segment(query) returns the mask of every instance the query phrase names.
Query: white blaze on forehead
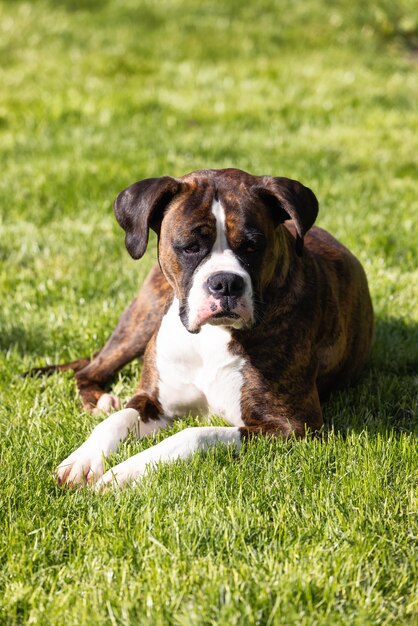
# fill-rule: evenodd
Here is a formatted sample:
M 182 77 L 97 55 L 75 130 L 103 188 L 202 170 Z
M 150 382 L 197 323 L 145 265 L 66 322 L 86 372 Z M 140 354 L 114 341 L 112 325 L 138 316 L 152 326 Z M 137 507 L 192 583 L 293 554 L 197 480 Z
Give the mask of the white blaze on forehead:
M 189 329 L 196 329 L 199 325 L 198 321 L 200 313 L 207 303 L 208 295 L 206 284 L 209 277 L 213 274 L 220 272 L 229 272 L 234 274 L 243 278 L 245 286 L 243 295 L 241 297 L 241 304 L 247 312 L 246 317 L 253 319 L 253 307 L 252 298 L 253 292 L 250 277 L 248 273 L 242 266 L 237 257 L 230 247 L 227 238 L 225 212 L 224 208 L 218 199 L 214 199 L 212 205 L 211 211 L 216 220 L 216 238 L 213 246 L 209 254 L 206 258 L 200 265 L 192 277 L 192 284 L 190 289 L 188 298 L 189 320 Z M 243 322 L 238 320 L 238 328 Z
M 222 252 L 229 248 L 226 234 L 225 213 L 224 209 L 218 199 L 214 199 L 212 204 L 211 213 L 215 216 L 216 222 L 216 239 L 213 247 L 211 252 Z
M 196 275 L 204 276 L 208 278 L 210 274 L 222 271 L 234 273 L 244 278 L 244 280 L 249 279 L 248 273 L 242 267 L 236 256 L 230 248 L 227 238 L 225 212 L 224 208 L 218 199 L 214 199 L 212 204 L 211 211 L 216 220 L 216 238 L 214 244 L 210 253 L 204 262 L 200 266 Z

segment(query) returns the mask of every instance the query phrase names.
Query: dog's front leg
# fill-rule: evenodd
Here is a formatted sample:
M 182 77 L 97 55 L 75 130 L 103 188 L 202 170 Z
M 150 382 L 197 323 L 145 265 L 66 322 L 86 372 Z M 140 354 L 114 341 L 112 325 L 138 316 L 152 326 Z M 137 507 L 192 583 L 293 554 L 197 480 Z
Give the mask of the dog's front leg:
M 126 438 L 129 432 L 139 431 L 139 413 L 134 409 L 128 408 L 116 412 L 96 426 L 87 440 L 58 466 L 56 472 L 58 483 L 63 484 L 76 485 L 94 481 L 103 474 L 104 469 L 103 464 L 103 459 L 116 450 L 120 442 Z
M 56 472 L 58 483 L 62 485 L 67 484 L 73 486 L 94 482 L 103 474 L 104 468 L 103 460 L 117 449 L 119 445 L 131 432 L 139 437 L 147 436 L 158 430 L 169 426 L 172 422 L 163 418 L 153 421 L 152 428 L 141 423 L 138 410 L 131 408 L 126 408 L 113 414 L 95 427 L 88 439 L 58 466 Z
M 217 444 L 233 444 L 238 451 L 241 445 L 241 432 L 239 427 L 191 427 L 183 430 L 173 435 L 156 445 L 130 458 L 106 472 L 95 486 L 96 490 L 101 491 L 113 484 L 121 487 L 130 482 L 137 482 L 146 473 L 147 469 L 151 468 L 160 462 L 168 462 L 180 459 L 185 459 L 199 450 L 206 450 Z

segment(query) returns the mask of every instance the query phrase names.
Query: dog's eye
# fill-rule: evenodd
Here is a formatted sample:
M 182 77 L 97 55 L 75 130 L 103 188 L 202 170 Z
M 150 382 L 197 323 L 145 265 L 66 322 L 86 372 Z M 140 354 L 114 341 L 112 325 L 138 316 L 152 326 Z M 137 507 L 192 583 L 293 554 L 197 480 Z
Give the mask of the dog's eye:
M 200 247 L 198 243 L 197 242 L 193 242 L 189 244 L 182 249 L 185 254 L 194 254 L 199 252 L 200 251 Z
M 253 254 L 259 252 L 263 245 L 262 241 L 256 240 L 248 240 L 242 244 L 240 248 L 240 252 L 244 254 Z
M 246 244 L 242 247 L 242 251 L 246 253 L 251 254 L 257 252 L 258 250 L 257 246 L 253 244 L 249 243 L 250 244 Z

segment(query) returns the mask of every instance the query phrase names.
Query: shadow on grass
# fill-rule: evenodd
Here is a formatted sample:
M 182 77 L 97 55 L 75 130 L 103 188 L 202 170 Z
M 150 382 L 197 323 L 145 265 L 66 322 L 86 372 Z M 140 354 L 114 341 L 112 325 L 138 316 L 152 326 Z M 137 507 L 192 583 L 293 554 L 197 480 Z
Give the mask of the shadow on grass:
M 82 351 L 80 336 L 72 336 L 72 329 L 67 327 L 53 328 L 47 324 L 26 320 L 22 323 L 17 319 L 3 318 L 0 310 L 0 352 L 6 353 L 10 352 L 30 363 L 30 367 L 40 367 L 52 363 L 69 361 L 74 360 L 71 356 L 72 352 L 76 354 Z
M 376 337 L 370 361 L 355 384 L 349 388 L 334 393 L 324 405 L 324 414 L 326 426 L 343 435 L 353 431 L 357 432 L 366 431 L 372 433 L 395 432 L 411 432 L 418 436 L 418 324 L 409 324 L 399 318 L 376 319 Z
M 109 4 L 109 0 L 49 0 L 49 4 L 51 4 L 53 8 L 62 8 L 70 12 L 83 11 L 93 12 L 97 12 L 102 10 Z M 26 0 L 5 0 L 9 4 L 14 4 L 18 3 L 23 4 Z
M 2 324 L 0 318 L 0 325 L 2 329 L 0 335 L 0 350 L 5 351 L 14 349 L 22 356 L 29 355 L 42 357 L 46 354 L 54 351 L 53 343 L 51 340 L 51 335 L 45 326 L 33 325 L 26 327 L 16 322 L 12 324 Z

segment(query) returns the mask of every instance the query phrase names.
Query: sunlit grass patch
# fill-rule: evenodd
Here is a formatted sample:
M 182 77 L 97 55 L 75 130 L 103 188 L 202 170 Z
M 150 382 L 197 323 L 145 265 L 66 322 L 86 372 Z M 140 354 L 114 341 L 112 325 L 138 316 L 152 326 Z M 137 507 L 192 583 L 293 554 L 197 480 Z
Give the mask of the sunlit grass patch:
M 158 2 L 38 1 L 3 2 L 0 8 L 0 263 L 0 434 L 0 623 L 5 624 L 261 624 L 371 624 L 413 624 L 417 619 L 417 516 L 418 278 L 417 192 L 415 156 L 418 151 L 416 10 L 412 1 L 363 3 L 343 0 L 330 5 L 314 0 L 305 3 L 172 0 Z M 315 191 L 321 204 L 318 224 L 330 230 L 360 258 L 367 272 L 376 314 L 376 335 L 372 358 L 355 387 L 334 394 L 325 406 L 326 426 L 322 440 L 285 443 L 261 438 L 247 443 L 238 455 L 231 449 L 219 449 L 158 468 L 138 488 L 99 497 L 86 490 L 60 490 L 53 480 L 53 468 L 86 437 L 98 420 L 82 412 L 69 374 L 43 379 L 18 379 L 18 374 L 30 367 L 90 355 L 103 343 L 155 260 L 156 242 L 152 236 L 146 258 L 135 264 L 128 256 L 110 206 L 117 192 L 138 178 L 228 166 L 299 179 Z M 126 401 L 134 390 L 141 364 L 131 364 L 115 381 L 116 392 Z M 129 439 L 110 461 L 118 462 L 153 443 Z M 189 418 L 158 438 L 195 422 Z

